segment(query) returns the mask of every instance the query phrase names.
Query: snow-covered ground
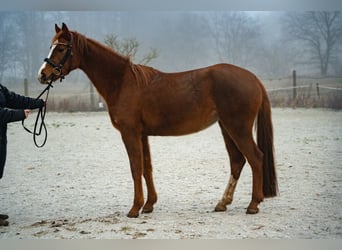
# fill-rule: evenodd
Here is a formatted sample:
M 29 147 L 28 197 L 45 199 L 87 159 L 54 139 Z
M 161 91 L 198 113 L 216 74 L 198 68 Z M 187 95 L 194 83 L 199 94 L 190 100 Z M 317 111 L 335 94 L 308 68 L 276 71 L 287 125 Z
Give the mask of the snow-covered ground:
M 70 238 L 129 239 L 135 238 L 152 239 L 180 239 L 185 238 L 210 239 L 279 238 L 342 239 L 342 112 L 319 109 L 275 109 L 273 111 L 276 158 L 280 196 L 266 200 L 259 205 L 260 213 L 255 215 L 246 215 L 245 212 L 251 198 L 251 168 L 246 164 L 238 184 L 233 203 L 226 212 L 218 213 L 213 211 L 225 188 L 230 174 L 228 158 L 218 125 L 193 135 L 178 137 L 151 137 L 150 141 L 156 187 L 159 197 L 152 214 L 142 214 L 136 219 L 127 218 L 126 214 L 132 205 L 133 195 L 133 185 L 127 156 L 119 132 L 112 127 L 107 113 L 47 113 L 48 139 L 46 146 L 41 149 L 35 147 L 30 135 L 24 131 L 19 123 L 10 124 L 8 130 L 8 154 L 4 177 L 0 182 L 0 213 L 7 213 L 10 217 L 8 227 L 0 227 L 0 239 L 33 239 L 40 238 L 57 239 Z M 25 124 L 31 127 L 35 119 L 33 114 Z

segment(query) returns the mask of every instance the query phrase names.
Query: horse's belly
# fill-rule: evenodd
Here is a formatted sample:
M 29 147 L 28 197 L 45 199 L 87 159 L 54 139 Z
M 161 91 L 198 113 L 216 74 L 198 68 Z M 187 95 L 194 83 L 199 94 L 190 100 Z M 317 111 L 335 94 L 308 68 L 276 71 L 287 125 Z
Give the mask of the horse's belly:
M 146 134 L 150 135 L 169 136 L 173 136 L 184 135 L 194 133 L 202 130 L 210 126 L 216 122 L 218 118 L 217 113 L 215 109 L 206 109 L 208 110 L 196 111 L 189 113 L 179 110 L 179 112 L 171 114 L 159 116 L 155 123 L 146 124 L 145 129 Z

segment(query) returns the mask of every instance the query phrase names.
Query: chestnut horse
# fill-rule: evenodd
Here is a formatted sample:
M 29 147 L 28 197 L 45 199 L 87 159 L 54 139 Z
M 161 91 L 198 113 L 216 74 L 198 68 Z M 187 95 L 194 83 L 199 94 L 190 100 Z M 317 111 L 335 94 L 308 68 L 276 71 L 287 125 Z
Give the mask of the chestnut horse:
M 219 64 L 186 72 L 174 73 L 164 73 L 150 67 L 133 64 L 129 58 L 120 55 L 108 47 L 101 44 L 74 31 L 70 31 L 64 23 L 61 28 L 55 25 L 56 33 L 53 38 L 50 52 L 40 69 L 38 73 L 39 82 L 46 84 L 61 79 L 72 71 L 79 68 L 84 71 L 106 102 L 113 126 L 120 131 L 129 159 L 132 177 L 134 181 L 134 198 L 133 205 L 127 216 L 132 217 L 137 217 L 141 208 L 143 213 L 153 212 L 153 206 L 157 200 L 157 194 L 154 186 L 148 136 L 177 136 L 193 133 L 204 129 L 218 121 L 230 159 L 231 173 L 227 186 L 221 199 L 215 207 L 215 211 L 225 211 L 227 205 L 232 202 L 235 188 L 246 159 L 252 168 L 252 198 L 246 212 L 253 215 L 259 211 L 258 205 L 265 198 L 277 195 L 277 183 L 273 152 L 273 133 L 270 103 L 265 90 L 261 83 L 254 74 L 242 68 L 227 64 Z M 144 205 L 142 178 L 144 176 L 147 186 L 147 200 Z M 257 145 L 253 138 L 253 127 L 255 121 L 257 130 Z

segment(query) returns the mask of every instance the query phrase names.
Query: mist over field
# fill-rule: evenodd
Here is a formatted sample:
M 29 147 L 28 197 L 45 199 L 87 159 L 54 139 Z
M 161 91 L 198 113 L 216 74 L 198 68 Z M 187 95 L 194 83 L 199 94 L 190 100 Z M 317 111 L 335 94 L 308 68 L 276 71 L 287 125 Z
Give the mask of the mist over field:
M 269 88 L 275 89 L 292 86 L 292 76 L 294 69 L 298 77 L 312 80 L 297 81 L 299 85 L 310 86 L 304 90 L 306 96 L 311 94 L 313 85 L 329 83 L 325 92 L 333 93 L 333 97 L 326 97 L 332 102 L 340 102 L 341 97 L 342 55 L 342 16 L 340 11 L 203 11 L 175 11 L 124 10 L 120 11 L 0 11 L 0 82 L 21 93 L 35 95 L 39 93 L 42 87 L 37 80 L 37 72 L 48 53 L 54 32 L 54 25 L 66 23 L 69 28 L 107 45 L 116 45 L 115 50 L 127 56 L 136 64 L 143 63 L 166 72 L 184 71 L 207 66 L 218 63 L 230 63 L 246 68 L 256 74 Z M 90 82 L 81 70 L 76 70 L 67 76 L 61 91 L 56 88 L 55 93 L 64 92 L 74 95 L 78 93 L 89 98 Z M 24 78 L 28 83 L 28 93 L 24 93 Z M 279 102 L 289 105 L 289 101 L 283 99 Z M 118 49 L 126 47 L 131 49 Z
M 156 49 L 157 57 L 148 64 L 164 71 L 181 71 L 209 65 L 222 62 L 235 64 L 249 69 L 259 76 L 268 78 L 289 76 L 294 69 L 303 74 L 322 75 L 340 75 L 342 70 L 341 40 L 342 28 L 342 18 L 340 12 L 300 12 L 260 11 L 0 11 L 0 48 L 1 52 L 0 81 L 14 83 L 19 79 L 28 78 L 30 82 L 36 82 L 37 72 L 43 60 L 48 54 L 55 23 L 61 25 L 64 21 L 69 28 L 103 43 L 107 35 L 116 35 L 120 40 L 136 39 L 139 44 L 137 55 L 134 62 L 139 63 L 140 59 L 152 48 Z M 325 13 L 333 23 L 330 27 L 330 35 L 335 34 L 330 41 L 325 41 L 324 34 L 317 33 L 318 38 L 314 37 L 321 46 L 321 56 L 327 60 L 327 70 L 322 73 L 320 57 L 310 44 L 309 38 L 300 38 L 304 36 L 294 29 L 295 25 L 303 25 L 301 18 L 306 18 L 312 14 L 312 24 L 319 28 L 321 24 L 315 24 L 315 18 L 326 18 Z M 78 82 L 84 80 L 79 72 L 71 74 L 70 80 Z M 329 48 L 325 44 L 331 44 Z

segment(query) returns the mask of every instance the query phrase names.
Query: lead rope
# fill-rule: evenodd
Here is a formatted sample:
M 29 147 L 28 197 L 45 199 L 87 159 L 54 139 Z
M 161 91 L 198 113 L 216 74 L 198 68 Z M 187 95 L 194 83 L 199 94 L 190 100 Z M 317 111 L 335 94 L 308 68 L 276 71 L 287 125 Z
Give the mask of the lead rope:
M 50 88 L 52 88 L 52 80 L 48 85 L 41 93 L 36 99 L 37 101 L 46 91 L 47 93 L 45 99 L 45 104 L 43 107 L 39 108 L 39 111 L 38 111 L 33 131 L 25 127 L 24 122 L 25 119 L 22 120 L 22 125 L 25 130 L 31 134 L 33 134 L 33 140 L 36 147 L 41 148 L 44 146 L 47 140 L 47 135 L 48 135 L 46 126 L 45 122 L 46 106 L 49 94 Z M 38 144 L 37 141 L 37 137 L 41 135 L 43 130 L 44 130 L 44 139 L 42 143 L 43 144 Z M 37 133 L 37 129 L 39 126 L 39 130 Z M 40 124 L 38 127 L 39 121 L 40 118 Z

